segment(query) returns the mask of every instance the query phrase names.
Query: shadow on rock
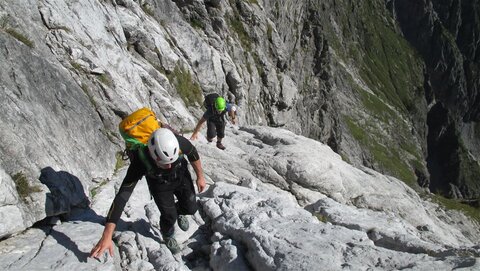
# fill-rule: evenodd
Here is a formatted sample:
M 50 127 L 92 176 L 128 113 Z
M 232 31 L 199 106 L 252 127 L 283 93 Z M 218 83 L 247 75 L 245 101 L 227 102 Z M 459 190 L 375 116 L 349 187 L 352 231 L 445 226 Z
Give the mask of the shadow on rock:
M 77 244 L 68 236 L 62 232 L 58 231 L 53 227 L 43 226 L 39 227 L 37 227 L 43 230 L 46 234 L 48 236 L 50 236 L 54 238 L 57 242 L 57 243 L 61 245 L 72 252 L 77 258 L 79 262 L 86 263 L 89 256 L 89 252 L 84 252 L 79 249 Z
M 50 192 L 46 195 L 45 210 L 47 216 L 55 216 L 69 213 L 73 207 L 83 208 L 87 208 L 90 202 L 84 191 L 82 184 L 76 176 L 64 171 L 56 171 L 50 167 L 46 167 L 41 170 L 41 174 L 39 178 L 40 182 L 47 186 L 49 188 Z
M 41 170 L 41 174 L 39 178 L 40 182 L 47 186 L 50 191 L 46 196 L 45 208 L 46 218 L 34 224 L 33 227 L 39 228 L 45 232 L 47 236 L 51 236 L 61 245 L 72 252 L 78 258 L 79 262 L 86 262 L 90 253 L 80 251 L 77 244 L 66 234 L 55 229 L 55 225 L 60 224 L 60 220 L 67 221 L 75 223 L 77 221 L 91 222 L 100 224 L 104 224 L 105 218 L 95 213 L 95 211 L 89 208 L 90 202 L 84 191 L 83 186 L 79 178 L 65 171 L 56 171 L 50 167 L 46 167 Z

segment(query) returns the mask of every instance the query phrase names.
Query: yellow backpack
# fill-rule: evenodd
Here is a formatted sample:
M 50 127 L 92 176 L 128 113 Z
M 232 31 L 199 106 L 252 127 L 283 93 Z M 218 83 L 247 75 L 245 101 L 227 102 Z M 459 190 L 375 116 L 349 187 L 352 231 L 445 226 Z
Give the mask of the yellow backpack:
M 147 108 L 142 108 L 134 112 L 129 115 L 120 122 L 119 127 L 120 133 L 125 141 L 127 150 L 136 150 L 140 148 L 144 148 L 147 144 L 148 139 L 153 132 L 161 127 L 161 123 L 157 119 L 155 113 L 151 109 Z

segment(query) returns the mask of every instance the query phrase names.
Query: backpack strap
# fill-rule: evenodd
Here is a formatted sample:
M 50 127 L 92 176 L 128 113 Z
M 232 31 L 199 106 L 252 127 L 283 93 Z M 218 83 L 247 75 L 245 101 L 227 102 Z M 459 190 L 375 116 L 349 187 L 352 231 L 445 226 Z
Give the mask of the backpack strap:
M 138 150 L 138 154 L 140 159 L 144 165 L 147 171 L 147 173 L 152 172 L 154 168 L 150 161 L 149 160 L 147 154 L 145 152 L 147 148 L 139 148 Z

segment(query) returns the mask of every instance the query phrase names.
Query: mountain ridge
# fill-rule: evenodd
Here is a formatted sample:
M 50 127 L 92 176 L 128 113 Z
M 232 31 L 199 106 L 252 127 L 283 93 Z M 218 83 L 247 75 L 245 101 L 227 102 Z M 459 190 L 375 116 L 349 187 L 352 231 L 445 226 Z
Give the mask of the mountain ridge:
M 238 104 L 240 126 L 261 125 L 281 127 L 325 143 L 349 163 L 368 172 L 365 166 L 400 179 L 421 194 L 431 196 L 431 192 L 474 204 L 478 201 L 480 168 L 478 161 L 480 150 L 478 122 L 477 39 L 478 1 L 448 1 L 373 1 L 369 2 L 331 1 L 242 1 L 238 0 L 216 1 L 87 0 L 82 2 L 50 0 L 8 0 L 0 3 L 0 88 L 3 93 L 0 135 L 1 216 L 0 239 L 20 233 L 40 221 L 66 216 L 95 196 L 100 186 L 118 170 L 123 142 L 117 131 L 122 112 L 129 112 L 144 106 L 151 107 L 163 121 L 184 132 L 191 131 L 202 112 L 202 93 L 218 92 Z M 279 173 L 260 163 L 266 178 Z M 277 177 L 273 180 L 289 190 L 289 182 Z M 308 188 L 317 187 L 312 180 L 306 182 Z M 341 195 L 332 199 L 342 202 Z M 304 192 L 305 187 L 292 186 Z M 386 236 L 382 242 L 391 243 Z

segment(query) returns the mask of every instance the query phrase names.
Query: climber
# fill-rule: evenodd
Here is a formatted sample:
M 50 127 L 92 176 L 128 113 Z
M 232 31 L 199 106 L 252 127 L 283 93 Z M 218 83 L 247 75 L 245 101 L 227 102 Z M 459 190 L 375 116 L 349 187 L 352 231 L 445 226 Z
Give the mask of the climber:
M 202 117 L 198 122 L 191 136 L 190 140 L 195 140 L 198 138 L 198 134 L 204 122 L 207 122 L 207 141 L 211 143 L 216 136 L 217 138 L 216 146 L 220 149 L 224 151 L 225 147 L 222 143 L 224 136 L 226 122 L 225 117 L 227 111 L 229 116 L 232 123 L 235 124 L 236 122 L 236 107 L 231 103 L 227 103 L 224 98 L 220 96 L 216 93 L 213 93 L 206 96 L 204 102 L 206 109 Z
M 135 186 L 140 179 L 145 175 L 150 192 L 161 214 L 160 219 L 160 229 L 163 239 L 170 251 L 174 254 L 179 252 L 180 248 L 174 236 L 174 225 L 176 220 L 181 230 L 187 231 L 189 227 L 189 222 L 186 215 L 192 215 L 197 211 L 195 191 L 192 178 L 188 169 L 188 163 L 184 155 L 186 155 L 196 174 L 196 184 L 199 192 L 203 191 L 206 185 L 200 159 L 196 149 L 189 140 L 180 135 L 176 135 L 170 130 L 166 128 L 159 128 L 153 132 L 148 141 L 148 150 L 144 151 L 150 166 L 135 153 L 131 159 L 131 163 L 120 188 L 114 199 L 107 216 L 105 227 L 101 238 L 91 251 L 90 257 L 99 258 L 107 249 L 113 257 L 113 246 L 112 237 L 118 220 Z M 179 202 L 175 203 L 174 195 Z

